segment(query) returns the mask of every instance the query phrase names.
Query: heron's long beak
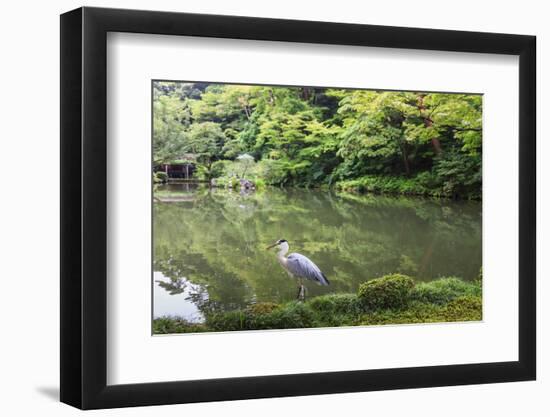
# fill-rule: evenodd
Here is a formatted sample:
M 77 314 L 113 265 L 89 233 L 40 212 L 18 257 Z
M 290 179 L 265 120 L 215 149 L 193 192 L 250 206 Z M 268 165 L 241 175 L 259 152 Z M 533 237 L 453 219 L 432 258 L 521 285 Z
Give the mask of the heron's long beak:
M 266 250 L 268 250 L 278 245 L 276 244 L 278 243 L 275 243 L 271 245 L 266 248 Z

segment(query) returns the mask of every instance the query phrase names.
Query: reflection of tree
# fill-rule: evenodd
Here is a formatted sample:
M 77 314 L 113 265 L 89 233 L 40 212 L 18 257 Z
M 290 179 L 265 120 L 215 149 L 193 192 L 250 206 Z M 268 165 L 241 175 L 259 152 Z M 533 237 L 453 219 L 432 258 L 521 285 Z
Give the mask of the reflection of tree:
M 308 286 L 310 296 L 336 291 L 345 292 L 354 291 L 362 281 L 388 273 L 401 272 L 423 279 L 454 275 L 467 279 L 475 279 L 481 265 L 481 207 L 479 203 L 459 202 L 342 194 L 294 189 L 283 190 L 271 189 L 244 195 L 223 190 L 198 191 L 192 202 L 154 204 L 154 268 L 173 281 L 185 277 L 207 290 L 208 296 L 194 302 L 204 311 L 210 309 L 231 309 L 255 301 L 281 301 L 295 298 L 295 286 L 277 263 L 273 253 L 265 251 L 265 245 L 283 237 L 291 242 L 291 251 L 301 252 L 313 259 L 325 272 L 331 281 L 331 287 Z
M 186 287 L 186 283 L 184 279 L 174 279 L 169 282 L 162 281 L 160 280 L 156 280 L 156 281 L 160 287 L 166 290 L 170 295 L 174 295 L 183 293 L 184 292 Z

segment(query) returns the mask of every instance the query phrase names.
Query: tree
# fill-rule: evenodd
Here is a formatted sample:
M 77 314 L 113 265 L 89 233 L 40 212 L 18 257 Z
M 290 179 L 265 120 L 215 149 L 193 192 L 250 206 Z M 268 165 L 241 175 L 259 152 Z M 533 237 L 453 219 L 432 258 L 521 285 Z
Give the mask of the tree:
M 188 140 L 185 146 L 186 152 L 194 154 L 199 164 L 199 171 L 205 179 L 209 179 L 213 178 L 212 165 L 215 161 L 221 159 L 222 150 L 225 140 L 225 136 L 219 124 L 212 122 L 204 122 L 200 123 L 193 123 L 188 132 Z
M 259 164 L 253 175 L 261 175 L 267 184 L 308 186 L 326 184 L 369 176 L 418 178 L 424 188 L 437 189 L 443 194 L 473 194 L 476 187 L 480 188 L 482 135 L 482 99 L 481 95 L 315 88 L 311 87 L 284 87 L 197 83 L 157 82 L 153 87 L 154 125 L 154 159 L 156 163 L 170 162 L 186 153 L 195 154 L 203 177 L 209 179 L 222 171 L 212 171 L 212 164 L 217 161 L 238 162 L 241 155 L 247 155 Z M 245 167 L 243 173 L 251 173 Z
M 247 170 L 253 166 L 255 162 L 254 158 L 250 155 L 245 153 L 240 155 L 236 158 L 237 161 L 241 167 L 242 171 L 241 174 L 241 178 L 245 178 L 245 177 Z
M 186 128 L 190 118 L 189 109 L 185 107 L 185 102 L 176 97 L 172 96 L 161 95 L 153 102 L 153 159 L 155 164 L 167 163 L 175 159 L 179 158 L 184 151 L 187 139 Z

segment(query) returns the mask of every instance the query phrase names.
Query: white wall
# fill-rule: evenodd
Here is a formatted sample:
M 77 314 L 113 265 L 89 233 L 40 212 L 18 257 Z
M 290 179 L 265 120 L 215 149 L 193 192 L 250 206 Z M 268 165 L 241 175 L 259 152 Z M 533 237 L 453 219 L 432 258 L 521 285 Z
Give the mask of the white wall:
M 4 415 L 25 415 L 33 412 L 63 416 L 77 414 L 76 410 L 57 402 L 58 382 L 58 274 L 59 146 L 58 142 L 59 98 L 59 13 L 81 6 L 78 1 L 62 0 L 54 4 L 36 1 L 4 2 L 0 19 L 1 41 L 0 172 L 3 195 L 0 211 L 0 250 L 1 274 L 4 284 L 0 293 L 0 311 L 2 335 L 0 346 L 0 409 Z M 546 321 L 550 314 L 549 304 L 542 301 L 550 294 L 550 286 L 547 279 L 550 269 L 543 258 L 550 249 L 550 222 L 540 214 L 550 209 L 549 192 L 543 190 L 543 183 L 549 179 L 550 167 L 542 157 L 550 152 L 549 144 L 541 139 L 550 132 L 542 120 L 543 109 L 548 107 L 550 86 L 539 76 L 548 71 L 550 28 L 543 2 L 534 0 L 486 2 L 463 0 L 445 4 L 441 1 L 312 1 L 280 0 L 268 2 L 253 0 L 204 0 L 193 2 L 159 0 L 89 1 L 85 5 L 302 19 L 530 34 L 538 35 L 539 201 L 539 378 L 536 382 L 321 396 L 102 411 L 93 415 L 179 415 L 183 414 L 256 416 L 305 415 L 332 416 L 347 413 L 362 413 L 374 415 L 441 416 L 491 415 L 506 416 L 524 415 L 535 416 L 549 415 L 550 407 L 547 397 L 550 390 L 550 366 L 548 360 L 550 329 Z

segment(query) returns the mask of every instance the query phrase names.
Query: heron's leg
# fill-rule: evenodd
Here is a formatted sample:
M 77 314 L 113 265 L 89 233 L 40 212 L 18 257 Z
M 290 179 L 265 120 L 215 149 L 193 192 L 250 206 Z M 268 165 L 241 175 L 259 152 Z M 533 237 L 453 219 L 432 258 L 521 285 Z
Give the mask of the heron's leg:
M 304 279 L 300 278 L 300 283 L 298 291 L 298 300 L 301 301 L 305 301 L 306 292 L 305 287 L 303 284 L 303 280 Z

